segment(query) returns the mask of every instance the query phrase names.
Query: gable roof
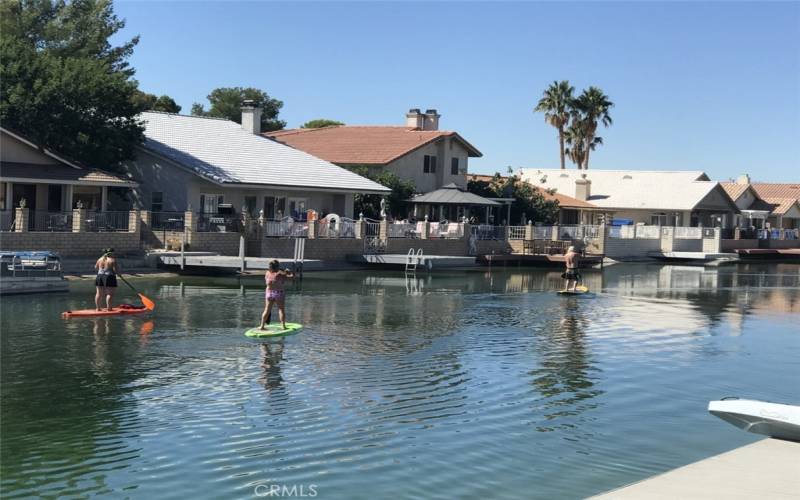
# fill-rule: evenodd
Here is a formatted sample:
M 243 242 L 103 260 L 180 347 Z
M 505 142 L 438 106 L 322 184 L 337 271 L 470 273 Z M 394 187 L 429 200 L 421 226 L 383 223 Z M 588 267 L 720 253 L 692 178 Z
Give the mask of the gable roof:
M 5 127 L 0 127 L 1 132 L 9 135 L 49 157 L 63 164 L 76 169 L 86 168 L 76 161 L 67 158 L 63 155 L 52 151 L 34 142 L 33 140 L 29 139 L 22 134 Z
M 426 131 L 400 126 L 352 126 L 344 125 L 310 129 L 292 129 L 265 133 L 262 135 L 337 164 L 362 164 L 385 165 L 423 146 L 444 137 L 451 137 L 463 144 L 471 157 L 479 157 L 483 154 L 454 131 Z
M 732 200 L 735 201 L 747 191 L 751 186 L 750 184 L 741 184 L 734 182 L 729 182 L 721 182 L 720 184 Z
M 691 210 L 717 189 L 730 205 L 732 210 L 737 210 L 733 202 L 717 182 L 708 180 L 707 175 L 701 171 L 655 171 L 633 170 L 588 170 L 534 169 L 522 169 L 522 178 L 537 186 L 547 189 L 553 189 L 561 193 L 575 193 L 575 180 L 585 178 L 591 181 L 590 194 L 587 201 L 600 208 L 613 209 Z
M 571 209 L 597 209 L 598 207 L 588 202 L 563 194 L 549 191 L 540 187 L 534 186 L 541 194 L 545 200 L 558 202 L 560 207 Z M 490 182 L 494 179 L 494 175 L 476 174 L 466 174 L 467 181 L 474 180 L 482 182 Z M 508 177 L 500 176 L 500 180 L 504 180 Z
M 800 208 L 800 203 L 797 199 L 791 198 L 766 198 L 763 200 L 771 205 L 771 213 L 777 215 L 784 215 L 792 209 L 792 207 L 797 206 Z
M 155 112 L 145 112 L 140 115 L 145 125 L 145 141 L 142 147 L 157 155 L 172 161 L 217 184 L 231 184 L 264 185 L 362 193 L 388 193 L 389 189 L 375 182 L 305 152 L 294 149 L 246 131 L 238 124 L 230 120 Z

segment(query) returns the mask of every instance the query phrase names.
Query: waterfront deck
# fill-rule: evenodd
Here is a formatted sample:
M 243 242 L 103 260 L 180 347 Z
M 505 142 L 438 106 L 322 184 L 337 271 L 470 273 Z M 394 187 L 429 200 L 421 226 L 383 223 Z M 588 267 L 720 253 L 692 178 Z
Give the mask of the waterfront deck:
M 475 267 L 477 265 L 475 256 L 454 256 L 432 255 L 421 255 L 417 263 L 418 269 L 430 269 L 453 268 Z M 408 261 L 409 256 L 406 254 L 367 254 L 363 255 L 348 255 L 348 262 L 359 264 L 375 265 L 380 266 L 405 266 Z
M 479 256 L 478 261 L 490 265 L 511 265 L 534 266 L 546 267 L 550 266 L 557 267 L 563 267 L 565 264 L 565 255 L 529 254 L 515 254 L 491 254 Z M 589 268 L 597 266 L 602 267 L 604 259 L 603 255 L 587 255 L 580 258 L 580 268 Z
M 651 252 L 648 255 L 659 260 L 670 261 L 676 261 L 711 262 L 735 262 L 739 260 L 738 253 L 721 253 L 699 252 L 673 251 L 671 252 Z
M 224 256 L 206 252 L 188 252 L 182 257 L 180 252 L 158 252 L 149 256 L 157 260 L 157 264 L 161 266 L 178 267 L 187 270 L 214 269 L 235 272 L 241 269 L 244 263 L 245 270 L 263 271 L 267 269 L 269 262 L 276 259 L 270 258 L 252 257 Z M 332 268 L 329 262 L 327 265 L 324 261 L 306 259 L 303 264 L 304 271 L 314 271 Z M 294 259 L 277 259 L 283 267 L 292 267 Z
M 796 262 L 800 262 L 800 248 L 788 248 L 786 249 L 737 249 L 736 251 L 740 259 L 745 260 L 778 260 Z
M 689 499 L 752 499 L 756 498 L 783 499 L 796 499 L 800 488 L 800 443 L 770 439 L 765 439 L 755 443 L 687 465 L 666 473 L 593 497 L 599 500 L 624 500 L 628 499 L 647 500 L 660 500 L 676 498 Z

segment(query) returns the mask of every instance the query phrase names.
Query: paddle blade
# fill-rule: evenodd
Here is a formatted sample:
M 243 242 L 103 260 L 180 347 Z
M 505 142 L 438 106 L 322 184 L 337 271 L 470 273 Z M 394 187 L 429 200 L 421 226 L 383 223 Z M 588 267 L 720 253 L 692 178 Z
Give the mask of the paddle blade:
M 589 290 L 587 286 L 583 285 L 579 285 L 576 287 L 576 291 L 584 292 L 588 292 Z
M 145 306 L 145 308 L 151 311 L 155 309 L 155 304 L 152 300 L 145 296 L 141 293 L 138 293 L 138 295 Z

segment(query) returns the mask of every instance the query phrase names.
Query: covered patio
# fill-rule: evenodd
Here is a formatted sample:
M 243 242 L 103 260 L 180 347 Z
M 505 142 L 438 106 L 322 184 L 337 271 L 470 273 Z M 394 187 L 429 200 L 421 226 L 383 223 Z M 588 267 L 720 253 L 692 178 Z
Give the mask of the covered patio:
M 417 219 L 422 219 L 427 216 L 429 220 L 438 221 L 459 221 L 463 218 L 470 219 L 474 218 L 479 222 L 490 224 L 495 222 L 492 210 L 504 206 L 500 202 L 485 198 L 463 190 L 453 183 L 451 183 L 437 190 L 413 196 L 409 201 L 413 206 L 413 216 Z

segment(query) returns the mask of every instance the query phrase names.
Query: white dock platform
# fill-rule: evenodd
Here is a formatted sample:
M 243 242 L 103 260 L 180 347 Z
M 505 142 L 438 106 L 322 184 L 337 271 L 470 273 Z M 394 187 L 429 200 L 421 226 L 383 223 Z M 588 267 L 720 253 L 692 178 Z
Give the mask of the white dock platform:
M 235 256 L 223 256 L 209 253 L 198 252 L 194 253 L 186 253 L 184 257 L 184 268 L 225 268 L 233 270 L 240 269 L 242 265 L 242 258 Z M 151 254 L 149 258 L 156 258 L 161 265 L 181 267 L 182 259 L 180 252 L 160 252 Z M 266 270 L 269 263 L 274 258 L 252 257 L 244 257 L 245 270 Z M 312 260 L 306 259 L 303 264 L 304 271 L 330 270 L 335 266 L 320 260 Z M 283 267 L 291 267 L 294 259 L 277 259 Z
M 422 255 L 418 263 L 418 269 L 462 268 L 465 267 L 478 267 L 475 256 L 452 256 L 430 255 Z M 353 263 L 383 265 L 404 266 L 408 259 L 408 254 L 367 254 L 365 255 L 352 255 L 348 256 L 348 261 Z
M 656 258 L 668 260 L 703 261 L 709 262 L 714 261 L 736 261 L 740 259 L 737 253 L 718 253 L 696 252 L 674 251 L 672 252 L 652 252 L 647 255 Z
M 769 499 L 773 500 L 796 499 L 800 496 L 800 443 L 771 439 L 766 439 L 674 470 L 591 498 L 607 500 L 625 500 L 629 499 L 646 500 L 689 499 L 703 500 L 708 499 Z

